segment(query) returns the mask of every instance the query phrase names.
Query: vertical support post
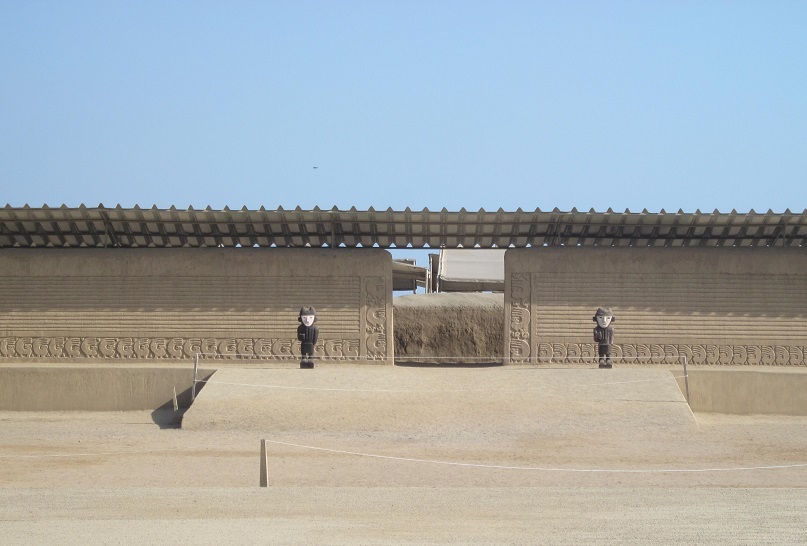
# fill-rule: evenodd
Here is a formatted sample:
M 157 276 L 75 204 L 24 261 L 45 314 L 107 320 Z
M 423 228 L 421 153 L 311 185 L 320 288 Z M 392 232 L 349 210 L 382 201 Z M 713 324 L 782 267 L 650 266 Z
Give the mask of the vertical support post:
M 191 393 L 191 397 L 192 403 L 195 399 L 198 367 L 199 353 L 194 353 L 194 371 L 192 389 Z
M 268 487 L 268 462 L 266 448 L 266 443 L 265 439 L 261 439 L 261 444 L 260 472 L 260 487 Z
M 179 410 L 177 395 L 176 388 L 174 385 L 173 390 L 173 405 L 174 411 L 178 411 L 178 408 Z
M 690 404 L 690 395 L 688 381 L 687 362 L 687 358 L 685 354 L 683 357 L 683 361 L 684 375 L 685 383 L 686 399 L 689 406 Z

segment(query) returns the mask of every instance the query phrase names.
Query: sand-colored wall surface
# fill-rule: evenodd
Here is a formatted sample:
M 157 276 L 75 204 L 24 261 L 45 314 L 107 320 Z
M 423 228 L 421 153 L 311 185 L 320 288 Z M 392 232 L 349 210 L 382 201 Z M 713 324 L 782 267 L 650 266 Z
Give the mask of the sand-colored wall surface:
M 646 248 L 548 247 L 506 251 L 505 334 L 505 357 L 513 362 L 542 361 L 568 362 L 593 359 L 597 354 L 592 334 L 594 313 L 599 306 L 610 306 L 616 316 L 614 358 L 617 363 L 676 363 L 685 357 L 690 364 L 779 365 L 801 366 L 807 364 L 804 345 L 807 338 L 807 254 L 800 249 L 772 248 Z
M 175 392 L 178 406 L 184 410 L 191 406 L 194 377 L 192 367 L 155 367 L 146 365 L 123 367 L 112 365 L 39 365 L 30 366 L 0 366 L 0 411 L 96 411 L 167 410 L 173 406 Z M 692 411 L 741 415 L 776 415 L 807 416 L 807 369 L 783 367 L 718 367 L 694 368 L 690 366 L 685 376 L 682 368 L 673 368 L 680 392 L 688 399 Z M 239 377 L 221 379 L 233 375 L 262 375 L 268 369 L 296 370 L 298 364 L 286 362 L 252 362 L 248 368 L 241 362 L 208 359 L 196 372 L 195 390 L 200 393 L 215 372 L 216 382 L 251 385 L 256 381 Z M 424 359 L 412 359 L 411 365 L 421 365 L 425 359 L 437 366 L 445 363 L 455 367 L 454 357 L 444 359 L 431 357 Z M 324 364 L 335 383 L 345 372 L 340 363 Z M 401 400 L 395 415 L 423 405 L 415 400 Z M 244 416 L 221 410 L 226 414 L 236 415 L 231 425 L 241 427 L 245 424 Z M 623 365 L 629 374 L 636 374 L 636 365 Z M 482 362 L 470 360 L 465 366 L 473 367 L 484 366 Z M 214 396 L 209 388 L 203 400 L 208 400 Z M 268 422 L 262 417 L 256 417 L 260 424 Z M 264 393 L 252 390 L 252 394 L 261 397 Z M 298 376 L 306 382 L 312 376 Z M 204 367 L 213 364 L 216 368 Z
M 57 366 L 0 367 L 0 411 L 121 411 L 166 409 L 173 406 L 175 392 L 178 406 L 185 409 L 191 404 L 191 389 L 193 381 L 193 367 L 158 367 L 138 366 L 134 367 L 61 365 Z M 197 373 L 199 379 L 207 379 L 215 370 L 199 369 Z
M 699 369 L 690 367 L 688 373 L 689 401 L 693 411 L 743 415 L 753 415 L 774 414 L 798 416 L 807 416 L 807 370 L 797 369 L 791 372 L 789 368 L 772 367 L 765 369 L 756 369 L 748 367 L 739 367 L 711 369 Z M 686 386 L 683 376 L 678 381 L 683 393 Z
M 196 353 L 223 356 L 239 354 L 270 359 L 291 358 L 300 353 L 296 335 L 298 310 L 305 305 L 317 308 L 320 337 L 314 353 L 321 358 L 390 360 L 393 352 L 391 300 L 391 256 L 381 249 L 342 249 L 214 248 L 204 249 L 5 249 L 0 256 L 0 276 L 5 284 L 0 294 L 0 361 L 25 362 L 34 360 L 81 361 L 118 360 L 122 361 L 192 359 Z

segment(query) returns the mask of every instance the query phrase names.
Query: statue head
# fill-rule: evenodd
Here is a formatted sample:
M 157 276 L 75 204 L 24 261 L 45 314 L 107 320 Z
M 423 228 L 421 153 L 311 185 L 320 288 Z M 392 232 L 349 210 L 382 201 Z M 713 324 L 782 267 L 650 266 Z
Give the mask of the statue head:
M 593 320 L 602 328 L 607 328 L 611 323 L 615 321 L 615 318 L 610 307 L 599 307 L 594 315 Z
M 311 326 L 316 320 L 316 312 L 313 306 L 301 308 L 300 313 L 297 320 L 306 326 Z

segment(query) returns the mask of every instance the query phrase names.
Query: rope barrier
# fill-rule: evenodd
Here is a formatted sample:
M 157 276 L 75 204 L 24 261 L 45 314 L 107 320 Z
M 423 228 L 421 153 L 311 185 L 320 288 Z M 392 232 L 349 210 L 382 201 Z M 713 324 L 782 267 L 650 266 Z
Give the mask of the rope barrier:
M 178 451 L 175 449 L 159 449 L 155 450 L 144 450 L 122 451 L 99 452 L 87 453 L 49 454 L 23 455 L 6 455 L 0 454 L 0 459 L 12 459 L 35 458 L 60 458 L 83 457 L 103 456 L 122 455 L 137 454 L 160 453 Z
M 623 469 L 545 467 L 473 463 L 415 458 L 349 451 L 274 440 L 262 440 L 267 444 L 360 457 L 397 461 L 448 466 L 502 470 L 511 470 L 536 472 L 610 474 L 652 474 L 675 473 L 704 473 L 750 471 L 802 468 L 807 467 L 807 463 L 729 467 L 693 468 Z M 180 449 L 160 449 L 158 450 L 142 450 L 63 454 L 11 455 L 0 455 L 0 459 L 34 459 L 106 456 L 176 452 Z
M 266 443 L 285 446 L 354 456 L 410 462 L 453 466 L 511 470 L 582 473 L 628 473 L 641 474 L 664 473 L 695 473 L 766 470 L 807 467 L 807 463 L 801 463 L 785 465 L 775 465 L 740 467 L 709 468 L 699 469 L 589 469 L 569 468 L 535 467 L 504 465 L 494 465 L 478 463 L 468 463 L 412 458 L 365 453 L 319 447 L 272 440 L 266 440 Z

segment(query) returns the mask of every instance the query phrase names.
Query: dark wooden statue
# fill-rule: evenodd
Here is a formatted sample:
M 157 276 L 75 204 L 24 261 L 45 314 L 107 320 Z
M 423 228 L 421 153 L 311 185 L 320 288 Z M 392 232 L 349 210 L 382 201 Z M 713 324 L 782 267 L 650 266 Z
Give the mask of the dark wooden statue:
M 593 321 L 597 322 L 597 326 L 593 330 L 594 341 L 598 343 L 598 350 L 599 368 L 612 368 L 611 357 L 611 349 L 614 339 L 614 329 L 612 325 L 615 319 L 610 307 L 599 307 L 596 312 Z
M 318 339 L 318 327 L 315 323 L 317 319 L 315 310 L 312 306 L 307 308 L 305 307 L 301 308 L 298 320 L 301 324 L 297 327 L 297 338 L 301 343 L 301 357 L 300 368 L 314 368 L 313 354 L 315 345 Z

